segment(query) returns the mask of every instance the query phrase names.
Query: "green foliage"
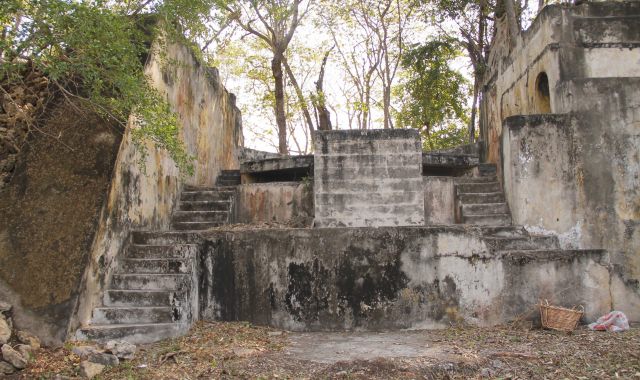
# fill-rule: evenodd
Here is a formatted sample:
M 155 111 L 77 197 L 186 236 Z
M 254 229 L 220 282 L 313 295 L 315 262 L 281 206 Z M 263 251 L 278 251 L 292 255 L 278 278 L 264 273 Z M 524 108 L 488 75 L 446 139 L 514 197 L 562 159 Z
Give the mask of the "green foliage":
M 193 173 L 192 160 L 179 139 L 179 121 L 161 94 L 149 85 L 144 73 L 144 62 L 148 55 L 151 41 L 160 32 L 172 41 L 178 39 L 185 41 L 184 35 L 195 38 L 204 36 L 207 32 L 204 24 L 215 0 L 165 0 L 145 9 L 146 2 L 111 2 L 103 0 L 85 1 L 51 0 L 6 0 L 0 9 L 3 37 L 0 41 L 0 83 L 6 84 L 20 80 L 26 66 L 44 73 L 59 92 L 71 101 L 85 104 L 104 116 L 117 120 L 124 126 L 133 111 L 141 126 L 132 131 L 134 141 L 144 155 L 146 151 L 143 142 L 150 141 L 165 149 L 184 173 Z M 142 13 L 150 11 L 156 13 L 153 17 Z
M 423 136 L 425 148 L 431 149 L 442 148 L 463 144 L 465 140 L 468 108 L 466 103 L 470 93 L 470 87 L 468 82 L 461 73 L 451 68 L 451 63 L 460 54 L 454 40 L 437 40 L 411 47 L 406 53 L 403 58 L 402 64 L 405 70 L 405 82 L 395 89 L 396 94 L 401 100 L 401 109 L 396 114 L 396 128 L 417 128 Z

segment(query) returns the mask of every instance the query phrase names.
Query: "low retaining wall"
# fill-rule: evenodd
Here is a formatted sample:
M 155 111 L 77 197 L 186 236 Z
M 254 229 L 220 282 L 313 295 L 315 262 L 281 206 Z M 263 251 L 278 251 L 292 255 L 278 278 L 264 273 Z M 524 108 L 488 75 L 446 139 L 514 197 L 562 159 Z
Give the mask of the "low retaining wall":
M 307 182 L 276 182 L 274 183 L 252 183 L 238 186 L 234 222 L 238 223 L 275 222 L 287 222 L 298 219 L 313 219 L 313 191 L 312 184 Z
M 481 238 L 479 228 L 461 227 L 412 227 L 317 229 L 285 229 L 207 232 L 201 258 L 200 298 L 201 318 L 207 320 L 243 320 L 290 330 L 352 330 L 410 328 L 435 328 L 459 321 L 482 325 L 501 323 L 523 315 L 537 317 L 535 305 L 540 298 L 566 305 L 585 305 L 587 319 L 592 321 L 610 308 L 609 273 L 605 257 L 598 251 L 567 252 L 491 255 Z

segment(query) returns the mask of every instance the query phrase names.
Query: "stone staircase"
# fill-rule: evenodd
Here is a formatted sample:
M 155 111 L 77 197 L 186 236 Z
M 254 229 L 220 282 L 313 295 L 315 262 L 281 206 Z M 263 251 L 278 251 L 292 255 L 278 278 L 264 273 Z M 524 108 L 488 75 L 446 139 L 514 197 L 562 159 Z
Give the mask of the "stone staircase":
M 172 231 L 145 232 L 133 231 L 123 258 L 119 259 L 109 284 L 103 295 L 103 306 L 94 309 L 91 324 L 77 331 L 76 337 L 80 340 L 91 340 L 104 341 L 112 339 L 124 339 L 133 343 L 146 343 L 184 334 L 197 317 L 198 309 L 197 291 L 198 255 L 201 246 L 198 231 L 222 225 L 229 222 L 235 191 L 234 185 L 239 184 L 239 172 L 226 171 L 216 180 L 221 186 L 206 189 L 186 187 L 182 193 L 178 207 L 172 218 Z
M 457 177 L 455 181 L 456 211 L 456 221 L 460 223 L 477 225 L 500 226 L 506 226 L 511 225 L 511 215 L 500 183 L 497 178 L 495 165 L 491 164 L 479 164 L 477 168 L 477 175 L 472 177 Z

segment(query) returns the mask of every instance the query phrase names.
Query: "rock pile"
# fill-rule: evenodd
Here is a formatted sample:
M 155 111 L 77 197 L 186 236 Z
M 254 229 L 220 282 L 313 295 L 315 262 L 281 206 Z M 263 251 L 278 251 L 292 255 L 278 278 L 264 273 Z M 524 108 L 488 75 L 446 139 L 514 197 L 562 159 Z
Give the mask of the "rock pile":
M 130 360 L 134 358 L 137 351 L 137 347 L 130 343 L 123 341 L 109 341 L 104 345 L 104 349 L 96 346 L 84 345 L 80 345 L 73 347 L 72 352 L 83 360 L 80 365 L 80 375 L 85 378 L 91 379 L 103 372 L 106 367 L 111 367 L 119 365 L 122 360 Z
M 0 376 L 14 374 L 26 368 L 35 357 L 35 353 L 40 347 L 40 340 L 35 336 L 25 331 L 15 330 L 11 316 L 12 305 L 0 300 Z M 71 351 L 82 359 L 79 375 L 84 378 L 91 379 L 103 372 L 106 367 L 118 366 L 122 361 L 134 359 L 137 352 L 137 347 L 125 341 L 117 341 L 113 340 L 107 342 L 103 347 L 83 344 L 74 346 Z
M 12 307 L 10 304 L 0 301 L 0 375 L 7 375 L 12 374 L 25 368 L 32 359 L 34 354 L 40 347 L 40 342 L 38 338 L 28 332 L 22 331 L 14 331 L 12 319 L 10 315 Z

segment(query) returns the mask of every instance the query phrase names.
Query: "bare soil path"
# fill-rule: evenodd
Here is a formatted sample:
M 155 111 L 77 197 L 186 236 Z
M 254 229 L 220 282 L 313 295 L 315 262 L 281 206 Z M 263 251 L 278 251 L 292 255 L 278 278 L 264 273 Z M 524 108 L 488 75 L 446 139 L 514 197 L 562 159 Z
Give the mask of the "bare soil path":
M 100 379 L 465 379 L 473 378 L 512 379 L 640 379 L 640 330 L 637 326 L 624 333 L 593 332 L 580 328 L 570 335 L 556 332 L 512 326 L 486 328 L 470 327 L 453 327 L 441 330 L 428 330 L 385 332 L 327 333 L 289 333 L 243 323 L 203 323 L 196 325 L 187 336 L 143 346 L 135 359 L 108 370 L 101 375 Z M 80 359 L 69 351 L 71 345 L 61 348 L 40 350 L 34 363 L 26 371 L 12 378 L 73 378 L 77 376 Z

